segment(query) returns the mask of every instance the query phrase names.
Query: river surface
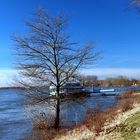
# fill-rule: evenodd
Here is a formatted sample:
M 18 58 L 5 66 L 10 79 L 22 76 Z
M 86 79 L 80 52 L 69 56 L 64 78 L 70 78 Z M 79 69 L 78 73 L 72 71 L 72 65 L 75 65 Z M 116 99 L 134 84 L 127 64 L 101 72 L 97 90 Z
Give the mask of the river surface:
M 17 140 L 26 139 L 25 137 L 29 134 L 32 128 L 31 126 L 29 114 L 24 110 L 36 110 L 40 112 L 46 110 L 45 105 L 40 106 L 38 105 L 26 106 L 26 98 L 25 94 L 23 90 L 7 89 L 0 89 L 0 140 Z M 116 104 L 116 101 L 115 96 L 99 96 L 98 94 L 90 97 L 81 98 L 76 100 L 70 100 L 62 103 L 61 106 L 61 118 L 63 118 L 63 124 L 67 126 L 77 123 L 81 123 L 86 115 L 88 109 L 93 109 L 98 106 L 99 110 L 104 110 Z M 53 110 L 49 110 L 52 111 L 53 114 Z

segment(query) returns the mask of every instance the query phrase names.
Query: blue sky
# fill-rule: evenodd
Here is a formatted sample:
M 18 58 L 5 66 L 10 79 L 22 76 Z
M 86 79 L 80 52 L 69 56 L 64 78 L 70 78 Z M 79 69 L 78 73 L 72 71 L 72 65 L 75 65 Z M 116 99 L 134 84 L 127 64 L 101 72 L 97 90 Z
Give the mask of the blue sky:
M 88 41 L 94 41 L 97 50 L 101 51 L 102 58 L 93 68 L 91 74 L 95 74 L 100 71 L 103 76 L 104 70 L 108 70 L 108 74 L 104 76 L 113 76 L 110 70 L 116 75 L 124 74 L 129 77 L 137 77 L 140 73 L 140 54 L 140 14 L 133 8 L 128 9 L 128 3 L 130 0 L 82 0 L 1 0 L 0 9 L 0 75 L 6 78 L 7 72 L 13 73 L 9 71 L 14 69 L 14 58 L 12 48 L 14 44 L 10 39 L 10 36 L 14 33 L 23 33 L 27 30 L 23 22 L 31 18 L 31 15 L 34 10 L 39 7 L 43 7 L 47 10 L 54 16 L 58 11 L 63 12 L 71 18 L 69 23 L 68 32 L 72 37 L 73 40 L 82 43 Z

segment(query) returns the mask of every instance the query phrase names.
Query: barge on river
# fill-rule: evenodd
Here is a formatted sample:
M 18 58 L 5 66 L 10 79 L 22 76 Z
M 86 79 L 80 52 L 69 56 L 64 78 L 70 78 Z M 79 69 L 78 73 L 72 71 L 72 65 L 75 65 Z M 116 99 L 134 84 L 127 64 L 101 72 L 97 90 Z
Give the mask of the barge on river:
M 85 90 L 84 86 L 81 85 L 80 82 L 68 82 L 63 86 L 61 87 L 60 92 L 60 96 L 64 97 L 65 96 L 72 96 L 76 97 L 79 96 L 77 97 L 82 96 L 87 96 L 88 94 Z M 51 86 L 50 89 L 50 95 L 55 95 L 56 93 L 56 88 Z

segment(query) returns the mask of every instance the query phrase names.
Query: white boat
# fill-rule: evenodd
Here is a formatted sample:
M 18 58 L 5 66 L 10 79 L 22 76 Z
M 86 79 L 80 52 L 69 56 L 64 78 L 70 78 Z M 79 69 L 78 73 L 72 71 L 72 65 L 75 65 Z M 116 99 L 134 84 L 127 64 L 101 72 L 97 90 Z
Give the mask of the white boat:
M 116 90 L 114 89 L 100 89 L 100 92 L 114 92 Z

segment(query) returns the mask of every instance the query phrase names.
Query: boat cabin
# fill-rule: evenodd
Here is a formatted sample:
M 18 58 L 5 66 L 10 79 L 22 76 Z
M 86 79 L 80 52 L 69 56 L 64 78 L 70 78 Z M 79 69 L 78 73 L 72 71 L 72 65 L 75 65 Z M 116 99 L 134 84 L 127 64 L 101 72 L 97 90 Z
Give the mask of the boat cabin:
M 79 82 L 67 82 L 63 87 L 62 85 L 61 92 L 64 93 L 68 94 L 71 93 L 79 93 L 84 91 L 84 87 L 82 86 L 81 85 Z
M 84 87 L 82 86 L 81 85 L 79 82 L 68 82 L 63 86 L 62 86 L 60 90 L 60 94 L 65 93 L 63 94 L 76 93 L 80 93 L 84 91 Z M 50 86 L 49 91 L 50 89 L 50 95 L 55 95 L 56 93 L 56 87 L 54 86 Z

